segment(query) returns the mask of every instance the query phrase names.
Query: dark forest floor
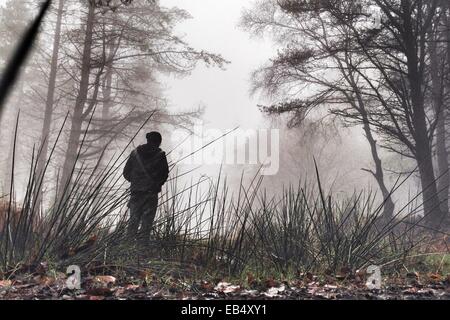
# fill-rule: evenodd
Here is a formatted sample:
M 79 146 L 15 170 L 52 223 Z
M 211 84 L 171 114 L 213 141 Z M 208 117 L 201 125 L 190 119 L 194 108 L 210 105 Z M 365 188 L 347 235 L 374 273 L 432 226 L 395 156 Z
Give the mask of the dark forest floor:
M 82 290 L 69 290 L 66 286 L 66 277 L 63 273 L 49 272 L 10 275 L 9 280 L 0 280 L 0 300 L 159 300 L 163 299 L 174 300 L 247 300 L 291 299 L 298 300 L 350 299 L 371 300 L 450 300 L 450 275 L 408 273 L 403 275 L 383 279 L 384 283 L 381 290 L 370 290 L 366 288 L 364 281 L 356 275 L 336 276 L 317 276 L 310 274 L 302 275 L 295 279 L 287 281 L 279 281 L 272 279 L 256 280 L 249 274 L 245 280 L 228 281 L 219 279 L 209 281 L 191 280 L 174 276 L 160 277 L 154 274 L 150 270 L 146 270 L 129 277 L 106 275 L 94 275 L 83 277 Z

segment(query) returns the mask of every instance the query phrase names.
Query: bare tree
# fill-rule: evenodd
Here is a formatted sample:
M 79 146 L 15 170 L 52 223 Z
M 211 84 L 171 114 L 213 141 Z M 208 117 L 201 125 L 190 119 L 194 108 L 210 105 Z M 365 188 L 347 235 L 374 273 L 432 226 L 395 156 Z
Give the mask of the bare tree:
M 363 91 L 360 78 L 356 70 L 363 62 L 350 48 L 351 32 L 346 28 L 337 29 L 319 15 L 309 20 L 304 16 L 317 8 L 315 7 L 304 7 L 302 12 L 293 12 L 290 6 L 292 2 L 278 2 L 268 1 L 259 3 L 257 9 L 247 11 L 244 15 L 242 23 L 245 28 L 255 34 L 270 30 L 280 42 L 287 46 L 269 64 L 254 73 L 254 90 L 261 89 L 273 96 L 280 96 L 284 101 L 275 105 L 263 108 L 264 112 L 271 114 L 289 113 L 293 115 L 292 124 L 301 126 L 309 113 L 320 107 L 329 107 L 331 113 L 338 115 L 350 123 L 362 126 L 366 139 L 369 144 L 375 169 L 362 168 L 373 175 L 381 191 L 384 201 L 384 217 L 387 222 L 393 216 L 394 206 L 390 191 L 386 185 L 382 162 L 378 146 L 369 117 L 369 101 Z
M 447 45 L 445 45 L 446 40 L 445 21 L 445 10 L 438 10 L 432 26 L 429 33 L 429 43 L 428 47 L 429 53 L 429 68 L 431 87 L 431 98 L 436 120 L 435 148 L 436 150 L 437 174 L 439 177 L 437 183 L 441 204 L 441 208 L 444 213 L 449 211 L 448 201 L 450 180 L 449 169 L 449 164 L 447 148 L 447 133 L 446 122 L 448 118 L 448 112 L 447 108 L 448 100 L 448 93 L 446 89 L 446 73 L 448 72 L 447 61 Z
M 51 56 L 49 79 L 45 104 L 44 118 L 43 122 L 38 155 L 37 176 L 37 188 L 39 189 L 36 201 L 39 205 L 42 199 L 42 195 L 43 181 L 46 168 L 51 128 L 53 117 L 53 112 L 58 69 L 59 65 L 59 56 L 61 37 L 61 32 L 64 4 L 64 0 L 58 0 L 57 17 L 54 34 L 52 55 Z
M 268 27 L 276 31 L 283 27 L 286 31 L 277 34 L 288 42 L 288 48 L 275 59 L 271 69 L 282 71 L 265 73 L 266 88 L 280 85 L 293 86 L 300 83 L 310 83 L 327 88 L 300 101 L 295 109 L 308 110 L 320 104 L 339 105 L 338 114 L 362 124 L 371 147 L 376 141 L 368 132 L 371 127 L 382 137 L 382 147 L 415 160 L 422 186 L 423 204 L 427 223 L 434 227 L 439 226 L 447 214 L 445 206 L 441 207 L 436 177 L 433 166 L 433 141 L 439 119 L 428 102 L 430 94 L 428 38 L 438 10 L 439 1 L 379 0 L 358 2 L 350 1 L 307 1 L 281 0 L 274 3 L 266 0 L 261 6 L 265 16 L 271 22 L 248 14 L 245 23 L 256 31 Z M 368 11 L 363 11 L 363 7 L 379 10 L 383 18 L 378 25 L 370 26 L 367 21 Z M 375 167 L 380 168 L 380 161 L 374 152 Z M 352 105 L 351 109 L 341 109 L 343 104 Z M 330 72 L 332 68 L 340 72 Z
M 104 150 L 105 145 L 90 150 L 80 149 L 87 123 L 92 120 L 92 126 L 87 133 L 93 135 L 100 139 L 86 136 L 86 146 L 91 146 L 99 141 L 110 142 L 120 133 L 126 129 L 132 121 L 142 120 L 143 113 L 148 115 L 155 109 L 150 106 L 155 102 L 149 104 L 149 95 L 144 98 L 146 90 L 142 90 L 157 72 L 188 74 L 200 60 L 207 64 L 221 66 L 225 61 L 221 56 L 201 51 L 197 51 L 175 35 L 173 29 L 178 22 L 188 17 L 185 11 L 177 9 L 165 9 L 156 2 L 140 1 L 135 0 L 131 4 L 110 10 L 92 4 L 87 6 L 88 9 L 83 37 L 78 37 L 79 32 L 70 33 L 68 39 L 74 43 L 72 53 L 75 70 L 77 65 L 81 66 L 81 73 L 72 77 L 79 79 L 76 100 L 72 115 L 68 147 L 65 153 L 62 175 L 63 184 L 68 181 L 78 156 L 87 157 Z M 76 44 L 77 39 L 82 41 L 83 50 L 79 61 L 76 55 L 78 46 Z M 103 105 L 100 121 L 94 111 L 100 101 Z M 113 113 L 112 109 L 114 105 L 121 106 L 116 113 L 116 121 L 109 121 Z

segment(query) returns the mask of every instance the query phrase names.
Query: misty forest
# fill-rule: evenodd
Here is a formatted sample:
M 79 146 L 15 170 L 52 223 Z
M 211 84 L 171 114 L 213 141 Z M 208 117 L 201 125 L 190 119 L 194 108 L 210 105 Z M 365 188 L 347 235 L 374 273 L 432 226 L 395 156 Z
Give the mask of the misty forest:
M 0 0 L 0 299 L 64 299 L 69 300 L 154 299 L 450 299 L 450 228 L 449 199 L 450 171 L 450 4 L 449 0 L 107 0 Z M 151 196 L 137 187 L 137 182 L 156 175 L 163 177 Z M 164 164 L 148 174 L 149 162 L 139 156 L 154 148 Z

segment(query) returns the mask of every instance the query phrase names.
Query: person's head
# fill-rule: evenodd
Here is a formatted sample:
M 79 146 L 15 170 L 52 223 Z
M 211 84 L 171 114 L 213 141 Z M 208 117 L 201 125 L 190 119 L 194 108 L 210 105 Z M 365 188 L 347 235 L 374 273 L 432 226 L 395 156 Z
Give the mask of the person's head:
M 146 137 L 147 141 L 147 145 L 148 144 L 155 147 L 160 147 L 160 146 L 162 142 L 162 137 L 160 133 L 158 132 L 149 132 L 151 133 L 147 133 Z

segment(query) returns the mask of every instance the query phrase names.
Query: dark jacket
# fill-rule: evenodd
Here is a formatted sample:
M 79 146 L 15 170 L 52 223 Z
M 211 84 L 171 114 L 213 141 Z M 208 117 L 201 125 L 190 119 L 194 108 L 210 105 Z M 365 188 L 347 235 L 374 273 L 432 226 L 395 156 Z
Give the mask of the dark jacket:
M 125 166 L 123 174 L 125 179 L 131 183 L 131 192 L 141 192 L 160 193 L 163 185 L 168 179 L 169 170 L 166 155 L 160 148 L 156 148 L 147 144 L 139 147 L 132 152 Z

